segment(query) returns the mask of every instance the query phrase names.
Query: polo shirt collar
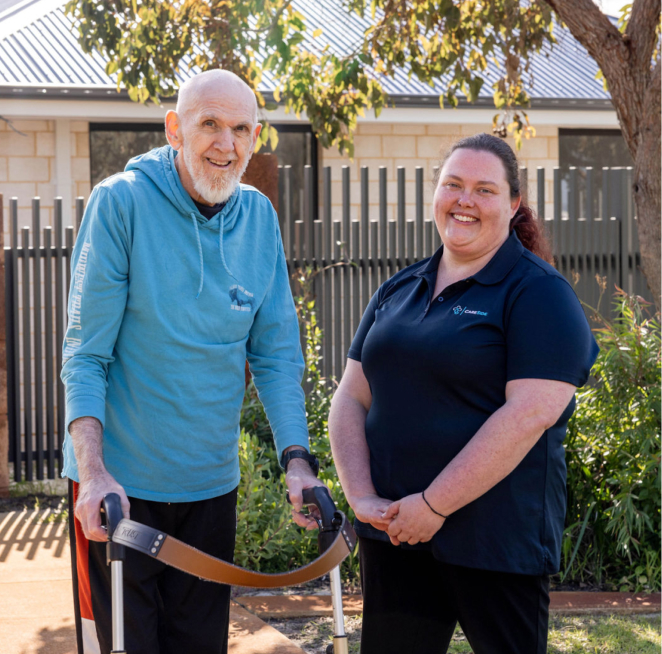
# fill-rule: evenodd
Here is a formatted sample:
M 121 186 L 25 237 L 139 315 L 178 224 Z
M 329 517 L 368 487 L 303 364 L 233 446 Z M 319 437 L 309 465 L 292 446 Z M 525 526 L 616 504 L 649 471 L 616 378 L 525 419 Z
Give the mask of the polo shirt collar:
M 508 238 L 486 265 L 470 278 L 483 285 L 491 285 L 500 283 L 518 262 L 524 249 L 515 231 L 513 229 Z M 439 263 L 443 254 L 443 243 L 424 267 L 413 275 L 417 277 L 423 277 L 429 282 L 436 278 Z
M 413 274 L 416 277 L 424 277 L 429 282 L 433 279 L 435 279 L 444 248 L 443 243 L 429 260 L 427 264 L 420 270 Z
M 473 277 L 474 280 L 483 285 L 492 285 L 500 283 L 507 275 L 517 263 L 522 255 L 524 248 L 515 231 L 516 230 L 512 230 L 508 238 L 488 263 L 479 271 Z

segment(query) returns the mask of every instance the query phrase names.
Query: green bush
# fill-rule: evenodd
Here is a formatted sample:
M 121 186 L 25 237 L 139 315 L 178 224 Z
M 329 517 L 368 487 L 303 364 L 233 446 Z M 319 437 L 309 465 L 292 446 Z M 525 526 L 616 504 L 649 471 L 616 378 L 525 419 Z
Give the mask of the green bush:
M 237 545 L 234 558 L 239 565 L 265 572 L 280 571 L 309 562 L 319 554 L 315 534 L 298 528 L 291 520 L 290 507 L 285 502 L 286 487 L 283 474 L 278 463 L 269 424 L 252 381 L 247 389 L 242 410 L 241 426 L 242 430 L 239 453 L 242 480 L 239 488 Z M 312 287 L 314 273 L 310 268 L 296 272 L 300 292 L 294 297 L 304 341 L 306 408 L 311 450 L 320 460 L 320 478 L 328 487 L 337 507 L 353 521 L 354 515 L 343 494 L 332 457 L 327 428 L 327 423 L 334 382 L 323 377 L 320 370 L 322 333 L 317 322 Z M 343 562 L 343 578 L 348 581 L 356 581 L 358 573 L 358 557 L 356 553 Z
M 577 408 L 569 424 L 566 445 L 566 459 L 568 470 L 568 508 L 563 543 L 561 581 L 608 586 L 622 590 L 658 590 L 660 586 L 660 329 L 659 315 L 648 318 L 642 300 L 619 291 L 615 300 L 616 318 L 608 320 L 596 312 L 594 318 L 601 327 L 594 332 L 601 350 L 592 372 L 595 380 L 577 393 Z
M 305 533 L 294 525 L 291 519 L 291 507 L 286 501 L 286 490 L 282 473 L 274 474 L 272 464 L 273 452 L 255 436 L 242 431 L 239 446 L 239 455 L 241 471 L 237 510 L 237 531 L 235 561 L 238 565 L 263 572 L 280 572 L 306 563 L 316 547 L 314 535 Z

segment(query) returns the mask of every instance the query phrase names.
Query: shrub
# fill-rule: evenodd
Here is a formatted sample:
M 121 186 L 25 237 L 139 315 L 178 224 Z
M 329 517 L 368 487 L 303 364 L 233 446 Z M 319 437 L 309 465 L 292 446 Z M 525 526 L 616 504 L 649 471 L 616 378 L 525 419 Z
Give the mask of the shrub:
M 609 320 L 595 312 L 594 319 L 601 326 L 594 331 L 601 350 L 593 370 L 594 381 L 577 393 L 577 408 L 569 424 L 566 445 L 566 459 L 568 470 L 568 506 L 562 553 L 561 581 L 605 585 L 624 590 L 656 590 L 660 588 L 660 327 L 659 316 L 648 317 L 642 300 L 619 291 L 615 297 L 616 318 Z
M 273 572 L 309 562 L 318 555 L 317 542 L 314 534 L 301 530 L 292 523 L 289 506 L 285 502 L 285 478 L 278 463 L 270 427 L 252 381 L 247 389 L 242 410 L 241 426 L 242 432 L 239 455 L 242 478 L 239 490 L 237 544 L 235 558 L 239 565 L 266 572 Z M 332 457 L 327 428 L 328 415 L 335 381 L 323 377 L 320 369 L 322 333 L 317 321 L 312 286 L 315 273 L 312 269 L 302 269 L 295 274 L 299 293 L 294 297 L 304 341 L 306 408 L 311 450 L 320 460 L 320 478 L 328 487 L 337 507 L 353 520 L 354 516 L 343 494 Z M 358 574 L 358 557 L 354 553 L 343 564 L 344 579 L 355 580 Z
M 313 536 L 295 527 L 291 519 L 291 507 L 286 503 L 284 477 L 279 473 L 274 476 L 272 464 L 273 452 L 255 436 L 242 431 L 240 436 L 239 453 L 241 472 L 237 510 L 237 533 L 235 553 L 235 562 L 243 567 L 264 572 L 279 572 L 305 563 L 316 548 Z

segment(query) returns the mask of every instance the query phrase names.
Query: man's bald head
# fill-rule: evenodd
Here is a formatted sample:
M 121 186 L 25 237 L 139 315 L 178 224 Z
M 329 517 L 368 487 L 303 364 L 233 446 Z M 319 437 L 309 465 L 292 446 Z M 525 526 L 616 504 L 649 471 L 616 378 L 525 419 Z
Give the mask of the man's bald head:
M 189 79 L 180 87 L 175 111 L 183 121 L 199 104 L 200 99 L 206 96 L 207 98 L 215 96 L 222 97 L 230 96 L 238 100 L 243 100 L 250 109 L 253 117 L 253 125 L 257 124 L 257 101 L 253 91 L 240 77 L 229 71 L 217 69 L 200 73 Z
M 178 152 L 175 164 L 184 188 L 194 200 L 213 205 L 227 201 L 239 183 L 253 152 L 262 125 L 257 121 L 257 104 L 255 94 L 239 77 L 229 71 L 215 70 L 199 74 L 187 81 L 180 89 L 176 110 L 167 112 L 165 119 L 165 132 L 171 147 Z

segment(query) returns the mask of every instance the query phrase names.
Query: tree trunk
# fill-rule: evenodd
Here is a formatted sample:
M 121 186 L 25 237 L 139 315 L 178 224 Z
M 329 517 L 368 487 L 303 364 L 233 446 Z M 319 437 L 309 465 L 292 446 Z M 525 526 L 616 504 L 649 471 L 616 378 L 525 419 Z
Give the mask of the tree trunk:
M 641 268 L 653 296 L 657 311 L 661 309 L 660 253 L 661 239 L 660 151 L 661 137 L 660 114 L 660 54 L 652 63 L 653 53 L 657 40 L 656 29 L 660 19 L 660 0 L 634 0 L 630 20 L 623 35 L 591 0 L 545 0 L 567 26 L 577 41 L 583 45 L 600 67 L 608 86 L 626 144 L 635 163 L 633 191 L 637 212 L 638 231 L 641 253 Z
M 660 311 L 661 285 L 661 245 L 662 241 L 661 224 L 662 209 L 661 197 L 660 128 L 660 116 L 658 112 L 653 124 L 643 130 L 647 135 L 642 141 L 637 151 L 634 168 L 633 193 L 635 201 L 641 257 L 641 268 L 652 293 L 657 310 Z

